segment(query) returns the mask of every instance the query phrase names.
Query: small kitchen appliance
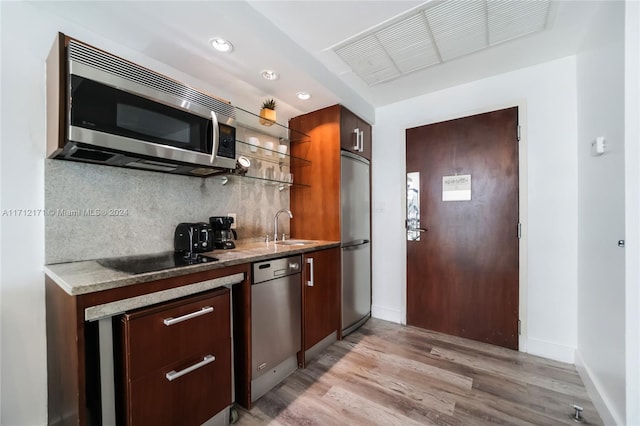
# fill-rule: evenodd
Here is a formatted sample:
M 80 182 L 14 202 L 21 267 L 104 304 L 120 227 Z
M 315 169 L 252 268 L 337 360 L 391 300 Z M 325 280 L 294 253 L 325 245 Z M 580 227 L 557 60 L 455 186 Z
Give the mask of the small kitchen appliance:
M 233 217 L 227 216 L 214 216 L 209 219 L 211 227 L 213 230 L 213 239 L 214 247 L 220 249 L 235 249 L 235 244 L 233 240 L 237 240 L 237 234 L 235 229 L 230 229 L 234 221 Z
M 47 61 L 47 107 L 49 130 L 47 141 L 47 156 L 51 158 L 203 177 L 224 173 L 236 167 L 235 121 L 236 109 L 227 101 L 215 97 L 138 65 L 64 35 L 60 33 Z
M 176 252 L 180 252 L 188 254 L 207 252 L 214 250 L 213 239 L 213 234 L 211 225 L 203 222 L 197 223 L 181 223 L 176 226 L 174 237 L 174 248 Z

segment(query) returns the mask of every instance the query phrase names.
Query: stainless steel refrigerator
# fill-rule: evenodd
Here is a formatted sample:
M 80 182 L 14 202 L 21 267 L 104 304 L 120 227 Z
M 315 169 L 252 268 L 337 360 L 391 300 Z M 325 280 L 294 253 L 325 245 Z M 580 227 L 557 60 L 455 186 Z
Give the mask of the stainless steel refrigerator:
M 347 335 L 359 327 L 370 317 L 371 307 L 371 254 L 370 231 L 370 164 L 368 160 L 343 150 L 341 156 L 341 237 L 342 271 L 342 329 L 343 335 Z

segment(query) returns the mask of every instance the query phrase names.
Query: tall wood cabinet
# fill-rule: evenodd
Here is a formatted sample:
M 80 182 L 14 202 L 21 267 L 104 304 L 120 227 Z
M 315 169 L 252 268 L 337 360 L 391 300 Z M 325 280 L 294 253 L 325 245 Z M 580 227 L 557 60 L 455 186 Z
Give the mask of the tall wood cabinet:
M 289 128 L 296 131 L 292 132 L 291 145 L 291 155 L 310 161 L 312 163 L 293 167 L 294 180 L 301 179 L 311 185 L 308 187 L 295 187 L 291 188 L 290 203 L 294 218 L 291 222 L 291 235 L 296 238 L 328 240 L 340 240 L 340 150 L 344 149 L 369 159 L 371 158 L 371 126 L 341 105 L 335 105 L 293 118 L 289 122 Z M 297 131 L 309 137 L 296 139 Z M 360 134 L 360 142 L 356 143 L 356 133 Z M 356 150 L 356 145 L 362 148 L 362 151 Z
M 371 159 L 371 126 L 341 105 L 335 105 L 291 119 L 288 127 L 296 132 L 292 132 L 291 145 L 291 155 L 310 161 L 305 166 L 293 167 L 294 179 L 300 178 L 309 183 L 310 187 L 292 187 L 290 197 L 290 204 L 294 217 L 290 225 L 292 238 L 298 238 L 341 241 L 341 149 L 353 152 L 367 158 Z M 312 253 L 304 258 L 312 260 L 315 276 L 322 277 L 319 283 L 309 287 L 305 280 L 303 298 L 303 345 L 308 357 L 325 344 L 335 331 L 337 339 L 341 337 L 341 252 L 339 248 Z M 297 138 L 293 135 L 298 132 L 309 136 L 304 138 Z

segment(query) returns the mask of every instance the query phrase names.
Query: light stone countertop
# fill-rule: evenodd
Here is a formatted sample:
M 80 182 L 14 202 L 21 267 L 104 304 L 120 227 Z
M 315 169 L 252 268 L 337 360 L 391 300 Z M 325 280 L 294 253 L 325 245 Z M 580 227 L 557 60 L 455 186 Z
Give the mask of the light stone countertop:
M 44 265 L 44 272 L 69 295 L 74 296 L 157 280 L 246 263 L 250 263 L 334 247 L 339 247 L 340 243 L 336 241 L 315 241 L 305 245 L 284 245 L 261 242 L 249 242 L 237 241 L 235 249 L 227 250 L 218 250 L 201 254 L 220 259 L 215 262 L 192 265 L 139 274 L 130 274 L 105 267 L 93 260 Z

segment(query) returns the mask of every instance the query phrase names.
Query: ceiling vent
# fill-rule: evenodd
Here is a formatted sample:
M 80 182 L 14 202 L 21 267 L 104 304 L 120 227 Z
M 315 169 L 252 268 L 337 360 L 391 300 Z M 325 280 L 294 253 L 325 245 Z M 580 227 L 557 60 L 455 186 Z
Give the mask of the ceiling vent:
M 399 18 L 346 41 L 333 48 L 334 52 L 351 67 L 352 71 L 370 86 L 375 85 L 395 79 L 411 72 L 452 60 L 531 33 L 544 30 L 549 14 L 550 0 L 474 0 L 470 1 L 456 0 L 447 0 L 439 2 L 432 2 Z

